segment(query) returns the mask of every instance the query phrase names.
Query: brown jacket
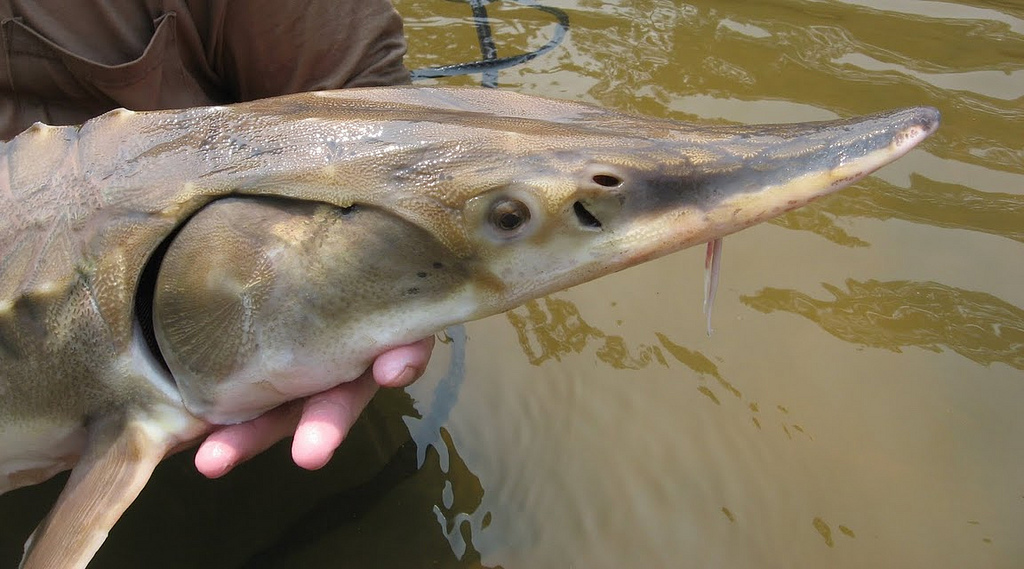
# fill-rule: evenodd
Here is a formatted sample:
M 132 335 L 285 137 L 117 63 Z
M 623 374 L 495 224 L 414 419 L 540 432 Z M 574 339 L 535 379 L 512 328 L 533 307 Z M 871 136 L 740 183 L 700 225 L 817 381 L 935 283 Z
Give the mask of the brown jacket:
M 77 124 L 115 107 L 143 110 L 221 104 L 308 90 L 409 83 L 409 74 L 402 64 L 405 48 L 401 19 L 387 0 L 0 0 L 0 138 L 7 140 L 36 121 L 55 125 Z

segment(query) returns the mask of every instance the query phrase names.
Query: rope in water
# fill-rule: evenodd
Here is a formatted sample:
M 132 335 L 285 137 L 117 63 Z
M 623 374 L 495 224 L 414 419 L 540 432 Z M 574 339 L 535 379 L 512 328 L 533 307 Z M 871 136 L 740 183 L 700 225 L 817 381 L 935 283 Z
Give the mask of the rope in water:
M 491 27 L 485 5 L 494 0 L 466 0 L 471 8 L 482 55 L 481 60 L 418 69 L 411 72 L 413 81 L 429 78 L 446 77 L 481 73 L 481 86 L 492 88 L 497 87 L 498 71 L 522 64 L 550 51 L 562 42 L 570 26 L 568 15 L 560 9 L 542 5 L 533 0 L 504 0 L 553 15 L 557 21 L 551 39 L 538 49 L 525 53 L 502 57 L 498 57 Z

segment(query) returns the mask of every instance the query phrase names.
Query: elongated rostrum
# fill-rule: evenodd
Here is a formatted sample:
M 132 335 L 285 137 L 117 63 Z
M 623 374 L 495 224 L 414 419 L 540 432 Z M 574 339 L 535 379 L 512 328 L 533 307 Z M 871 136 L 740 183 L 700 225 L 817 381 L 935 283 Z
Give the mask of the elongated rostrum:
M 59 471 L 74 468 L 62 495 L 27 545 L 25 568 L 84 567 L 168 450 L 203 436 L 213 425 L 244 421 L 289 401 L 358 377 L 378 354 L 455 324 L 502 312 L 526 301 L 684 248 L 709 243 L 849 185 L 902 155 L 935 130 L 940 117 L 932 108 L 912 108 L 833 122 L 753 126 L 705 126 L 627 115 L 586 105 L 491 90 L 405 87 L 364 89 L 301 94 L 229 106 L 157 112 L 113 111 L 75 128 L 35 125 L 0 149 L 0 492 L 45 480 Z

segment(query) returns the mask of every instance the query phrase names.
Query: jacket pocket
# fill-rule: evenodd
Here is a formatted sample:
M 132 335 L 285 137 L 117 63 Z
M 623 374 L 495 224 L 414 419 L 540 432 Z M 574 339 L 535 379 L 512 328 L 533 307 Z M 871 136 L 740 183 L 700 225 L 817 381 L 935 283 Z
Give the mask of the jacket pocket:
M 194 79 L 184 71 L 176 43 L 176 13 L 168 12 L 154 20 L 155 30 L 143 53 L 133 60 L 113 65 L 96 62 L 67 50 L 17 19 L 10 19 L 3 22 L 7 45 L 12 86 L 19 99 L 33 98 L 50 106 L 80 105 L 86 113 L 93 114 L 121 106 L 136 110 L 145 110 L 193 105 L 198 94 L 202 98 L 203 91 Z

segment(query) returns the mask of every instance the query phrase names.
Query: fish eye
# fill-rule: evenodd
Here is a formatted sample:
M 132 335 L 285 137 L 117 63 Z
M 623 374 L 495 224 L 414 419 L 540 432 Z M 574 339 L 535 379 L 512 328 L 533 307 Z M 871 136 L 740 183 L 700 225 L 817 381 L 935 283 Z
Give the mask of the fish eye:
M 497 200 L 492 204 L 489 215 L 489 222 L 501 235 L 512 236 L 518 233 L 527 225 L 531 218 L 531 211 L 524 202 L 511 198 L 502 198 Z

